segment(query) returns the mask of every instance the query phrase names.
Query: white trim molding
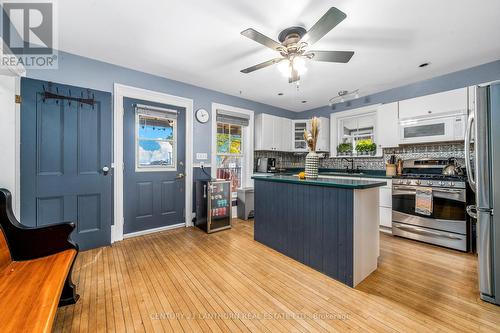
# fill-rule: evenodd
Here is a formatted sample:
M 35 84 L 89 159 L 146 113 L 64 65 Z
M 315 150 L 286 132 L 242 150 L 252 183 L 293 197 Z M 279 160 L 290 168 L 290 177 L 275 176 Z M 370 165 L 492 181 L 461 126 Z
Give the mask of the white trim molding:
M 217 128 L 217 121 L 216 119 L 217 109 L 221 109 L 225 110 L 250 116 L 249 117 L 249 125 L 244 129 L 243 136 L 243 149 L 244 163 L 242 173 L 244 177 L 242 180 L 242 187 L 254 186 L 251 177 L 253 172 L 254 146 L 254 111 L 227 105 L 216 103 L 212 103 L 211 117 L 212 121 L 211 136 L 211 174 L 213 178 L 216 178 L 216 171 L 217 167 L 216 158 L 216 146 L 217 142 L 216 138 Z
M 193 160 L 193 100 L 160 92 L 115 83 L 113 96 L 114 100 L 114 132 L 113 136 L 114 176 L 114 224 L 111 230 L 111 241 L 116 242 L 124 239 L 123 229 L 124 219 L 124 210 L 123 193 L 124 189 L 123 172 L 123 99 L 125 97 L 172 105 L 185 108 L 186 112 L 186 131 L 185 135 L 186 141 L 185 145 L 186 149 L 185 154 L 186 163 L 185 172 L 185 223 L 166 227 L 152 229 L 131 234 L 127 234 L 126 237 L 153 232 L 171 229 L 177 227 L 192 225 L 192 194 L 193 172 L 192 168 Z

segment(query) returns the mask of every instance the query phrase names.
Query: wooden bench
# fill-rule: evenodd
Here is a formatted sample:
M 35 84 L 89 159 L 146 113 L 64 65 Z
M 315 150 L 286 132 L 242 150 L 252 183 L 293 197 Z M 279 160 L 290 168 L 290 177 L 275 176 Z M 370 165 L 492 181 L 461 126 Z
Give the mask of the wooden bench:
M 75 287 L 71 280 L 71 272 L 79 247 L 68 239 L 75 226 L 71 223 L 65 223 L 34 228 L 24 226 L 17 221 L 12 211 L 10 191 L 0 188 L 0 332 L 50 332 L 58 306 L 73 304 L 79 299 Z

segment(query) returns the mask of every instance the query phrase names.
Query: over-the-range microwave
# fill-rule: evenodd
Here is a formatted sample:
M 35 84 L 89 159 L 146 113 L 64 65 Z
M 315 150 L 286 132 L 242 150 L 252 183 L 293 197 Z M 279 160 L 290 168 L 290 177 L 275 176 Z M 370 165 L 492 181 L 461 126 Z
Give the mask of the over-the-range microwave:
M 433 116 L 416 117 L 411 119 L 400 119 L 399 123 L 400 133 L 400 141 L 402 144 L 434 142 L 457 141 L 464 140 L 467 117 L 466 110 L 462 112 L 456 112 Z

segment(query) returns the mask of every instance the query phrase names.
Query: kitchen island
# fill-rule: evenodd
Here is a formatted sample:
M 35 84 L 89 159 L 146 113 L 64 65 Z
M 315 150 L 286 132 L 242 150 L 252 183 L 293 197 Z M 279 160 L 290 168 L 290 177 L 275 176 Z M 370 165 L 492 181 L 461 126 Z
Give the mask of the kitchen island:
M 254 239 L 353 288 L 376 269 L 379 252 L 379 187 L 386 185 L 386 182 L 336 178 L 300 179 L 294 176 L 274 175 L 276 176 L 254 176 L 255 190 L 255 208 Z

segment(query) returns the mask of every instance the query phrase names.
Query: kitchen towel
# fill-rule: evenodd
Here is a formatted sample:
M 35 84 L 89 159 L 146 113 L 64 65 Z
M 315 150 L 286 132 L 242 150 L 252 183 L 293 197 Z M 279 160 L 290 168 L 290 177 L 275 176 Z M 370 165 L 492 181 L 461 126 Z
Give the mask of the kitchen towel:
M 432 214 L 433 208 L 433 195 L 432 188 L 430 187 L 420 187 L 416 189 L 415 204 L 415 212 L 419 214 L 430 216 Z

